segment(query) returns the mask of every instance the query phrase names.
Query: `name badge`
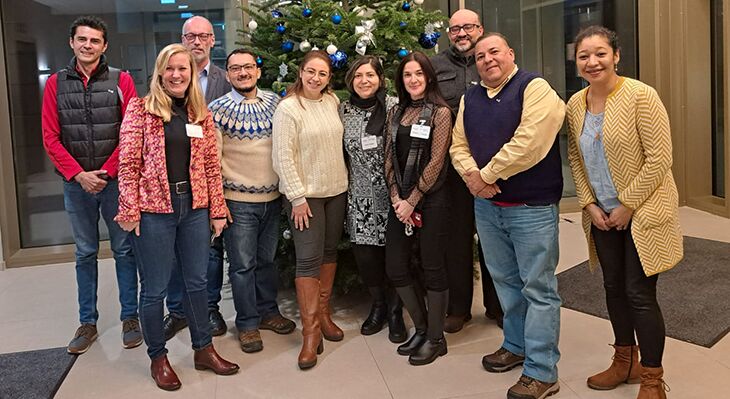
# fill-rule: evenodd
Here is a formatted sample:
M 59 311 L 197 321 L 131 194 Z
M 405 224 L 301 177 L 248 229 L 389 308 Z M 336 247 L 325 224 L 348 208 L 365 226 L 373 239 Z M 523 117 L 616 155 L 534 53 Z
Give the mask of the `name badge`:
M 430 133 L 431 127 L 427 125 L 412 125 L 411 128 L 410 136 L 416 138 L 424 139 L 428 139 L 430 135 Z
M 201 126 L 200 125 L 190 124 L 186 124 L 186 132 L 188 137 L 197 138 L 203 138 L 203 131 Z
M 371 135 L 366 135 L 361 138 L 361 142 L 362 148 L 363 150 L 367 150 L 376 149 L 377 147 L 377 136 Z

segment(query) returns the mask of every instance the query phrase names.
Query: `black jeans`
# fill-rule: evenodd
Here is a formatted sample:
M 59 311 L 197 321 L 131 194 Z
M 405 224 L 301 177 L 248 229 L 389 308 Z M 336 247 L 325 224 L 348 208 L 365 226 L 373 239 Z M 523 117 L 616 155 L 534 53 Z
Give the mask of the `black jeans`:
M 451 205 L 449 209 L 449 224 L 447 228 L 449 235 L 447 247 L 446 268 L 449 292 L 448 314 L 453 315 L 464 316 L 471 313 L 474 280 L 473 263 L 473 254 L 475 225 L 474 212 L 474 199 L 460 175 L 455 170 L 450 163 L 445 187 L 451 194 Z
M 385 288 L 387 284 L 385 272 L 385 246 L 353 244 L 352 247 L 353 253 L 359 272 L 361 278 L 366 287 L 378 287 Z
M 657 275 L 647 277 L 644 272 L 631 233 L 631 223 L 629 228 L 621 231 L 614 229 L 603 231 L 592 225 L 591 231 L 597 251 L 603 274 L 608 312 L 614 332 L 616 345 L 634 345 L 636 335 L 640 348 L 642 366 L 651 367 L 661 367 L 665 338 L 665 326 L 662 314 L 656 298 Z

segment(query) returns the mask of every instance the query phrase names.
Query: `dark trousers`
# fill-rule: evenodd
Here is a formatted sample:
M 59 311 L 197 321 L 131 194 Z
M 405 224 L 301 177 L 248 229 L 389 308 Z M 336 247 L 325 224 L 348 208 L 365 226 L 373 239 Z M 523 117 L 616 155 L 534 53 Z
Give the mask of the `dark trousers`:
M 603 231 L 592 226 L 591 231 L 603 273 L 607 307 L 615 338 L 615 345 L 634 345 L 636 335 L 640 348 L 642 366 L 651 367 L 661 367 L 665 338 L 665 326 L 661 310 L 656 299 L 656 287 L 658 275 L 646 276 L 644 272 L 629 228 L 621 231 L 614 229 Z
M 387 284 L 385 272 L 385 246 L 368 245 L 352 244 L 353 253 L 359 272 L 361 278 L 366 287 L 378 287 L 385 288 Z
M 449 208 L 449 223 L 447 227 L 449 235 L 446 253 L 446 268 L 449 293 L 448 314 L 460 316 L 470 314 L 473 296 L 473 238 L 475 229 L 473 197 L 458 172 L 457 173 L 450 163 L 445 187 L 450 191 L 452 204 Z

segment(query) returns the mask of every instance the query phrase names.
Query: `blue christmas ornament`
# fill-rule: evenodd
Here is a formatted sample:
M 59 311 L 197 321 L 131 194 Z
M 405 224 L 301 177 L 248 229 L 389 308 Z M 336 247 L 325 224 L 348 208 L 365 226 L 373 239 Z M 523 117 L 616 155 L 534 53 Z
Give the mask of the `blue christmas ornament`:
M 407 12 L 411 10 L 411 6 L 409 2 L 405 1 L 402 6 L 402 10 Z
M 282 97 L 285 97 L 287 93 L 286 89 L 282 89 L 279 91 L 279 95 Z M 286 236 L 285 237 L 286 239 Z
M 335 24 L 340 24 L 342 21 L 342 16 L 339 14 L 337 13 L 331 16 L 331 21 Z
M 345 67 L 346 66 L 348 57 L 346 53 L 340 50 L 338 50 L 333 54 L 329 56 L 331 60 L 331 65 L 336 69 L 341 69 Z
M 280 34 L 284 34 L 286 30 L 286 28 L 284 24 L 277 24 L 276 29 L 275 27 L 276 32 Z
M 276 19 L 284 17 L 283 16 L 283 14 L 277 9 L 275 9 L 271 11 L 271 13 L 272 17 Z
M 438 40 L 441 35 L 440 32 L 434 32 L 430 33 L 421 33 L 418 40 L 419 44 L 425 49 L 430 49 L 436 46 Z
M 291 41 L 287 40 L 281 44 L 281 48 L 283 52 L 287 53 L 291 52 L 294 48 L 294 43 Z
M 306 18 L 310 17 L 311 16 L 313 12 L 311 8 L 307 7 L 302 10 L 302 16 Z
M 399 24 L 399 26 L 401 29 L 405 29 L 408 25 L 407 22 L 403 21 L 402 20 Z
M 256 63 L 259 68 L 263 66 L 263 59 L 259 56 L 257 56 L 256 59 Z
M 409 52 L 407 49 L 403 48 L 401 48 L 398 52 L 397 54 L 399 58 L 405 58 L 407 55 L 408 57 Z

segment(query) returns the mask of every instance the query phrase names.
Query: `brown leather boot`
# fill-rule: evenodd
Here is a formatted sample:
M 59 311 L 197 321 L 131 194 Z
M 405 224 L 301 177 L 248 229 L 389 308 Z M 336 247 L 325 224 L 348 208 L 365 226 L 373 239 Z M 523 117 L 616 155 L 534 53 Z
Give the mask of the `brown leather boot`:
M 163 355 L 151 360 L 151 375 L 158 387 L 164 390 L 171 391 L 177 390 L 181 387 L 181 383 L 179 379 L 169 362 L 166 355 Z
M 596 390 L 611 390 L 623 383 L 630 384 L 636 384 L 640 382 L 641 367 L 639 361 L 638 346 L 634 345 L 626 346 L 611 345 L 615 350 L 612 363 L 608 369 L 602 372 L 592 376 L 587 379 L 587 386 Z
M 302 348 L 298 357 L 298 365 L 301 370 L 308 369 L 316 365 L 317 361 L 317 355 L 322 353 L 323 349 L 322 335 L 320 325 L 319 317 L 320 283 L 318 279 L 310 277 L 296 277 L 295 283 L 302 324 L 302 333 L 303 339 Z
M 197 370 L 204 370 L 208 369 L 219 375 L 231 375 L 237 373 L 239 369 L 239 365 L 228 361 L 219 356 L 215 350 L 213 344 L 211 344 L 201 350 L 195 350 L 194 357 L 194 365 Z
M 320 270 L 320 288 L 319 311 L 319 319 L 322 333 L 325 339 L 332 341 L 341 341 L 344 337 L 343 331 L 331 320 L 329 303 L 332 291 L 337 265 L 336 263 L 322 264 Z
M 663 368 L 661 367 L 656 368 L 642 367 L 641 376 L 641 382 L 640 389 L 638 393 L 637 399 L 667 399 L 666 393 L 670 390 L 663 379 Z

